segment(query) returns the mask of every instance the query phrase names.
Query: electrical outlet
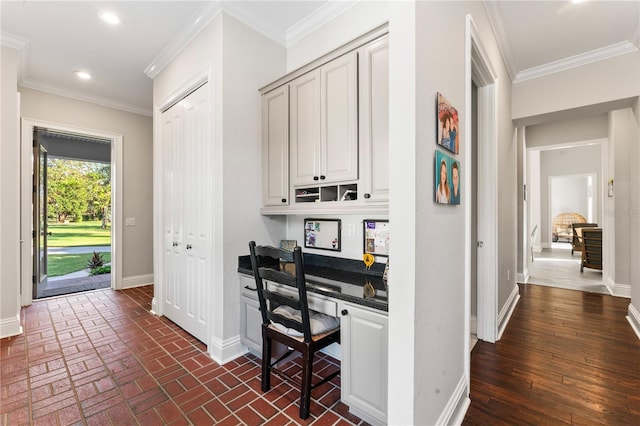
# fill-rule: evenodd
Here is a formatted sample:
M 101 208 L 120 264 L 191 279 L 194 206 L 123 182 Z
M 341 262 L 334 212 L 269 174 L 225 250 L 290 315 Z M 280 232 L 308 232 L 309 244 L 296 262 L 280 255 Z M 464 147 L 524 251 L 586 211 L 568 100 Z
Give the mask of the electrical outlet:
M 126 218 L 125 219 L 125 226 L 134 226 L 136 225 L 136 221 L 135 217 L 128 217 Z
M 348 236 L 351 237 L 355 237 L 356 235 L 356 225 L 354 224 L 349 224 L 348 227 Z
M 507 280 L 509 283 L 510 279 L 510 270 L 507 270 Z

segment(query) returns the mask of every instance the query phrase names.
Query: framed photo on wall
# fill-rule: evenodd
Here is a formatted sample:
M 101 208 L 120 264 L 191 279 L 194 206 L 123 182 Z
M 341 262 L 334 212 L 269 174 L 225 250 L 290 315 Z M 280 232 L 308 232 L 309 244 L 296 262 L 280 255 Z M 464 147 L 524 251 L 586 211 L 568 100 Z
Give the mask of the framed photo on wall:
M 460 204 L 460 195 L 461 189 L 460 185 L 461 179 L 461 166 L 459 161 L 436 149 L 435 156 L 435 173 L 434 186 L 435 202 L 439 204 L 449 204 L 456 205 Z
M 441 93 L 437 92 L 437 144 L 455 154 L 459 154 L 459 125 L 458 112 Z

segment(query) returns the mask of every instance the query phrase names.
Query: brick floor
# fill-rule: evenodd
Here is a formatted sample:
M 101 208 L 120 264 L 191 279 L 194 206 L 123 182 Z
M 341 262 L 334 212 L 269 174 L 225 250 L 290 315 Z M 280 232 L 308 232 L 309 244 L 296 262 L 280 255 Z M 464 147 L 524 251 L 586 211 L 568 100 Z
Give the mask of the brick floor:
M 305 421 L 298 418 L 299 394 L 294 385 L 273 376 L 271 390 L 266 393 L 261 392 L 259 359 L 249 354 L 221 366 L 207 356 L 204 345 L 166 318 L 150 314 L 153 286 L 117 291 L 108 289 L 98 290 L 39 300 L 22 310 L 24 335 L 0 340 L 0 425 L 42 424 L 47 425 L 253 425 L 291 425 L 300 424 L 333 425 L 366 425 L 363 421 L 349 413 L 347 407 L 340 402 L 339 377 L 312 392 L 311 417 Z M 322 354 L 317 361 L 320 370 L 325 372 L 339 367 L 339 362 Z M 292 369 L 299 365 L 298 360 L 292 360 Z

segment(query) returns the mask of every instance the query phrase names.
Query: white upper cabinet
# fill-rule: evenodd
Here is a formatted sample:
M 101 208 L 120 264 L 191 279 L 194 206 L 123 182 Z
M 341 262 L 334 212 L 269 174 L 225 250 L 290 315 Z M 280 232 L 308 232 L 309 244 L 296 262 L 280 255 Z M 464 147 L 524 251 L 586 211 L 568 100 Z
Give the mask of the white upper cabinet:
M 285 206 L 289 204 L 289 111 L 288 86 L 284 85 L 267 93 L 263 97 L 263 118 L 262 153 L 263 183 L 262 194 L 264 206 Z
M 293 186 L 343 182 L 358 179 L 357 91 L 357 52 L 353 51 L 337 58 L 320 67 L 297 78 L 290 83 L 290 100 L 291 182 Z
M 316 69 L 295 79 L 289 84 L 290 90 L 290 106 L 291 180 L 293 185 L 310 183 L 320 179 L 320 142 L 321 138 L 320 131 L 321 126 L 320 111 L 320 70 Z
M 263 102 L 263 185 L 262 214 L 330 214 L 337 212 L 356 214 L 388 213 L 389 185 L 389 59 L 387 26 L 380 27 L 262 88 Z
M 360 89 L 360 114 L 359 118 L 361 153 L 362 180 L 361 191 L 365 202 L 388 202 L 389 192 L 389 168 L 388 164 L 389 150 L 389 66 L 388 35 L 361 48 L 359 77 Z

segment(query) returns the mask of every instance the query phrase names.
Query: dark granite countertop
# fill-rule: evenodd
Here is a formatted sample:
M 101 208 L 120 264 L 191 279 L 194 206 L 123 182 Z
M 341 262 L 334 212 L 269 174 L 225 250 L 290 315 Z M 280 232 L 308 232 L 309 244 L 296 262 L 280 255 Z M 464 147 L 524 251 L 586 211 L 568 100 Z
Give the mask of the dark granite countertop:
M 386 283 L 382 278 L 384 264 L 376 263 L 367 271 L 362 261 L 304 253 L 304 262 L 307 285 L 307 291 L 319 294 L 387 312 L 388 308 L 388 296 Z M 249 255 L 239 256 L 238 263 L 238 272 L 249 275 L 253 275 Z M 371 286 L 365 296 L 365 286 L 368 282 Z M 372 286 L 374 291 L 370 291 Z

